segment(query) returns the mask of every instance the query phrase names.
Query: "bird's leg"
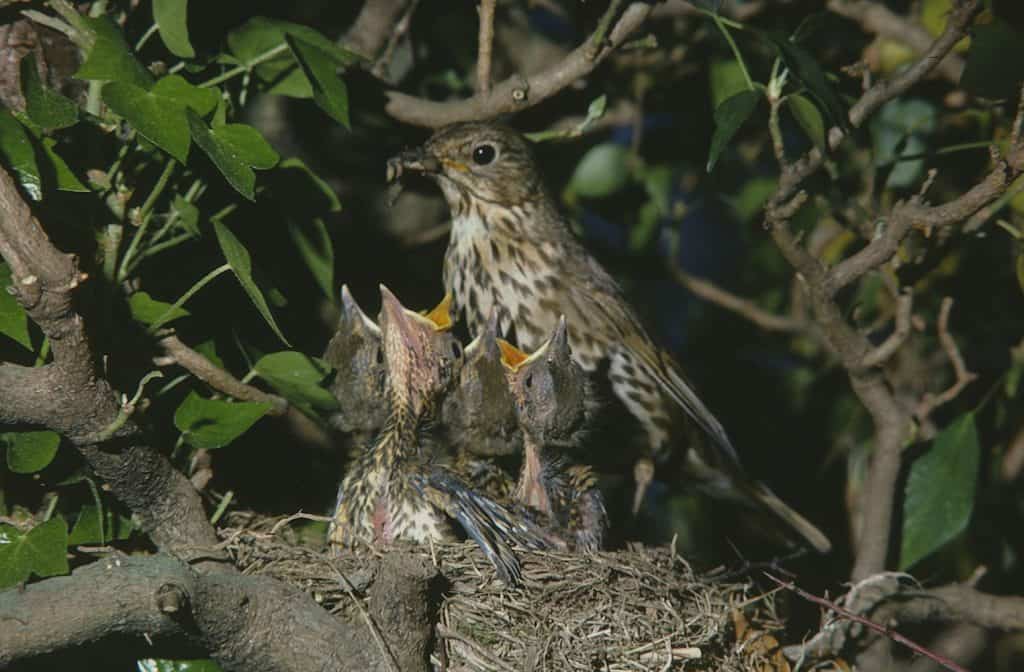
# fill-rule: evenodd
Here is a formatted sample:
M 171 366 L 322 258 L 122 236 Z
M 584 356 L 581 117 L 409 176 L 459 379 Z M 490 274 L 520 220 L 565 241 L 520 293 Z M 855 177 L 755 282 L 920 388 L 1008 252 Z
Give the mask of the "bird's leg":
M 648 457 L 642 457 L 635 462 L 633 472 L 636 489 L 635 489 L 632 512 L 635 517 L 638 514 L 647 491 L 654 478 L 655 469 L 653 461 Z

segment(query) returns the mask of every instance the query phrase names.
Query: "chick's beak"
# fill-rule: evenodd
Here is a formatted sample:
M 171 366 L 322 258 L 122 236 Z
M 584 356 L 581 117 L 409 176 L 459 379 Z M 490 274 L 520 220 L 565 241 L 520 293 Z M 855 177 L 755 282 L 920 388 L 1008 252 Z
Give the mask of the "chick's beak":
M 413 150 L 407 150 L 388 160 L 386 178 L 388 183 L 393 182 L 401 177 L 406 171 L 427 174 L 441 172 L 441 161 L 421 147 Z
M 398 345 L 400 349 L 408 349 L 416 346 L 417 342 L 415 326 L 401 302 L 383 285 L 379 286 L 382 302 L 379 323 L 385 339 L 389 343 Z M 386 348 L 385 351 L 395 351 L 391 348 Z

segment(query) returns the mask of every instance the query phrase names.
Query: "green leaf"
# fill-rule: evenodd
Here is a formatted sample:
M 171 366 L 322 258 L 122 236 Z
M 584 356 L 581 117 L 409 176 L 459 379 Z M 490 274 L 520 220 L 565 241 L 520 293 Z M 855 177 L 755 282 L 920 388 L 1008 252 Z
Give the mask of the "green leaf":
M 847 131 L 851 130 L 847 110 L 841 99 L 830 82 L 825 72 L 811 53 L 785 36 L 769 31 L 757 31 L 775 45 L 782 59 L 792 74 L 808 91 L 832 126 L 838 126 Z
M 12 295 L 6 289 L 13 283 L 9 266 L 4 262 L 0 260 L 0 333 L 12 339 L 31 353 L 33 349 L 29 332 L 27 314 Z
M 813 144 L 818 148 L 824 150 L 826 139 L 826 130 L 822 116 L 818 109 L 812 102 L 802 95 L 796 94 L 787 97 L 786 102 L 792 114 Z
M 39 201 L 43 198 L 42 184 L 34 150 L 28 133 L 9 111 L 0 109 L 0 158 L 15 174 L 20 185 L 33 200 Z
M 195 51 L 189 40 L 187 25 L 187 10 L 188 0 L 153 0 L 153 9 L 154 21 L 158 28 L 162 40 L 170 52 L 181 58 L 191 58 L 195 57 Z
M 204 449 L 216 449 L 227 445 L 250 428 L 271 408 L 271 404 L 256 402 L 231 402 L 200 397 L 196 392 L 192 390 L 175 412 L 174 421 L 176 427 L 181 431 L 186 442 L 194 447 Z
M 337 400 L 329 391 L 319 384 L 331 371 L 323 362 L 296 351 L 284 351 L 265 355 L 254 364 L 254 370 L 290 401 L 300 404 L 308 404 L 317 409 L 328 411 L 337 409 Z
M 77 520 L 68 538 L 67 545 L 72 546 L 94 544 L 105 544 L 111 541 L 129 539 L 134 526 L 130 518 L 119 515 L 109 507 L 102 510 L 94 504 L 86 504 L 81 507 Z
M 247 250 L 238 239 L 223 222 L 214 221 L 213 225 L 216 236 L 227 261 L 245 291 L 273 331 L 286 345 L 290 345 L 278 326 L 261 291 L 254 280 L 251 258 Z
M 232 53 L 244 64 L 261 61 L 254 69 L 257 78 L 268 86 L 268 92 L 300 98 L 314 97 L 314 87 L 303 71 L 291 50 L 282 50 L 280 54 L 268 60 L 263 60 L 267 52 L 286 45 L 285 36 L 296 37 L 315 48 L 333 62 L 336 68 L 344 68 L 356 61 L 359 57 L 339 47 L 314 29 L 297 24 L 260 17 L 254 17 L 228 35 L 228 45 Z
M 141 135 L 182 163 L 187 161 L 191 141 L 188 122 L 184 115 L 184 107 L 132 84 L 121 82 L 110 82 L 103 87 L 102 98 L 109 108 L 129 122 Z
M 34 54 L 28 53 L 22 59 L 20 65 L 20 74 L 22 91 L 26 102 L 25 112 L 31 121 L 46 130 L 54 130 L 69 127 L 78 122 L 78 109 L 74 102 L 56 92 L 44 87 L 39 75 Z
M 269 169 L 277 163 L 279 156 L 254 127 L 242 124 L 229 124 L 210 128 L 195 113 L 190 110 L 187 114 L 191 136 L 235 189 L 249 200 L 255 200 L 255 175 L 252 168 Z
M 295 36 L 287 35 L 286 40 L 307 78 L 312 84 L 313 98 L 317 105 L 333 119 L 350 129 L 347 87 L 337 74 L 337 64 L 327 53 Z
M 203 88 L 192 84 L 179 75 L 169 75 L 160 79 L 153 87 L 151 91 L 153 95 L 173 102 L 181 106 L 190 108 L 201 116 L 205 116 L 211 112 L 217 107 L 220 97 L 217 88 Z
M 52 461 L 56 454 L 60 443 L 60 436 L 53 431 L 28 431 L 24 432 L 13 432 L 0 434 L 0 445 L 6 446 L 6 457 L 8 468 L 15 473 L 26 474 L 38 472 L 47 466 Z
M 624 146 L 613 143 L 604 143 L 592 147 L 580 160 L 569 183 L 569 189 L 578 195 L 595 198 L 606 196 L 619 191 L 629 180 L 628 159 L 628 150 Z
M 149 659 L 137 660 L 138 672 L 221 672 L 221 668 L 213 660 L 207 659 L 183 660 Z
M 57 142 L 55 138 L 43 137 L 40 144 L 44 155 L 49 161 L 49 167 L 58 190 L 70 192 L 85 193 L 91 191 L 78 178 L 55 149 Z
M 81 17 L 82 21 L 89 25 L 95 36 L 95 40 L 84 62 L 75 75 L 79 79 L 109 81 L 130 84 L 148 90 L 153 84 L 153 77 L 145 67 L 134 57 L 119 28 L 108 17 Z
M 38 525 L 25 533 L 10 525 L 0 524 L 0 589 L 15 585 L 26 580 L 32 573 L 41 578 L 68 573 L 69 569 L 66 556 L 67 536 L 67 529 L 65 521 L 57 515 L 49 520 Z
M 218 104 L 219 96 L 216 90 L 197 87 L 178 75 L 170 75 L 159 80 L 149 91 L 129 83 L 109 82 L 103 89 L 103 100 L 114 112 L 128 120 L 139 133 L 182 163 L 187 161 L 191 140 L 189 121 L 186 117 L 186 110 L 190 110 L 199 115 L 209 114 Z
M 129 299 L 129 308 L 133 319 L 150 326 L 159 320 L 161 325 L 177 319 L 191 315 L 186 309 L 153 299 L 147 292 L 137 291 Z
M 290 218 L 288 222 L 288 231 L 300 254 L 317 283 L 328 299 L 333 301 L 335 297 L 334 284 L 334 254 L 333 245 L 325 224 L 322 219 L 316 218 L 303 222 Z
M 735 134 L 756 108 L 761 96 L 759 91 L 747 89 L 725 100 L 714 112 L 715 128 L 712 138 L 706 170 L 711 172 L 719 157 Z
M 928 452 L 916 459 L 911 467 L 907 483 L 904 504 L 904 519 L 899 567 L 906 570 L 960 534 L 967 526 L 973 509 L 980 456 L 980 450 L 974 415 L 972 411 L 960 417 L 943 430 L 934 440 Z
M 713 109 L 717 109 L 725 100 L 748 89 L 741 67 L 737 61 L 733 59 L 713 61 L 710 66 L 709 79 Z
M 1024 74 L 1020 64 L 1024 61 L 1024 35 L 1009 23 L 999 18 L 990 16 L 987 22 L 978 21 L 972 30 L 972 38 L 960 84 L 965 89 L 974 95 L 995 99 L 1011 99 L 1017 97 Z

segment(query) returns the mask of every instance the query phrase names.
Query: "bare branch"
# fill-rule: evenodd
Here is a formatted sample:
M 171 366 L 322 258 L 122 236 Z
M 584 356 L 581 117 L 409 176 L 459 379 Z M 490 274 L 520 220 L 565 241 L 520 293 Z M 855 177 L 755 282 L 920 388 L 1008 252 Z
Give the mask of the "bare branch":
M 411 0 L 365 0 L 362 8 L 352 25 L 340 39 L 341 46 L 361 55 L 373 62 L 386 44 L 399 17 Z
M 274 415 L 283 415 L 289 410 L 290 406 L 287 400 L 279 396 L 267 393 L 240 381 L 225 370 L 215 364 L 198 352 L 187 346 L 175 335 L 169 335 L 159 339 L 158 344 L 173 361 L 215 389 L 240 400 L 267 403 L 272 406 L 270 413 Z
M 333 670 L 371 672 L 390 670 L 390 661 L 381 656 L 365 623 L 344 621 L 329 614 L 307 594 L 270 577 L 230 574 L 202 575 L 175 558 L 159 556 L 112 556 L 78 569 L 69 577 L 56 577 L 0 594 L 0 667 L 7 668 L 42 654 L 95 643 L 111 637 L 128 637 L 151 642 L 155 652 L 181 653 L 168 647 L 185 643 L 210 655 L 227 670 Z M 370 589 L 369 616 L 377 626 L 403 641 L 389 643 L 403 670 L 426 670 L 435 607 L 426 595 L 437 572 L 427 562 L 401 554 L 387 554 Z M 396 594 L 404 608 L 394 608 Z
M 870 0 L 829 0 L 826 7 L 832 12 L 858 22 L 865 31 L 905 44 L 918 54 L 926 53 L 934 40 L 924 27 L 893 12 L 883 4 Z M 942 76 L 954 85 L 958 85 L 964 68 L 964 60 L 954 53 L 949 53 L 935 68 Z
M 804 322 L 765 310 L 749 300 L 731 293 L 707 280 L 693 276 L 674 265 L 670 265 L 670 271 L 676 280 L 697 296 L 739 315 L 767 331 L 792 332 L 802 332 L 808 325 Z
M 909 336 L 911 329 L 911 321 L 913 302 L 913 294 L 909 291 L 904 291 L 897 300 L 897 309 L 895 319 L 895 327 L 893 333 L 877 347 L 865 355 L 862 361 L 862 366 L 867 367 L 880 366 L 889 360 L 899 349 Z
M 792 591 L 802 598 L 863 626 L 909 648 L 920 655 L 926 656 L 947 669 L 957 672 L 969 672 L 951 660 L 935 653 L 895 631 L 869 619 L 853 612 L 829 600 L 819 597 L 800 588 L 791 582 L 784 582 L 770 574 L 764 573 L 768 578 L 780 586 Z
M 496 0 L 481 0 L 478 10 L 479 16 L 477 75 L 477 90 L 484 94 L 490 92 L 492 57 L 494 34 L 494 20 Z
M 439 102 L 426 100 L 395 91 L 389 92 L 385 109 L 394 119 L 419 126 L 436 127 L 460 121 L 486 119 L 502 114 L 526 109 L 552 96 L 591 72 L 645 21 L 651 10 L 651 5 L 645 2 L 632 2 L 610 30 L 606 46 L 602 46 L 592 59 L 587 56 L 591 43 L 591 39 L 573 51 L 562 60 L 530 78 L 515 76 L 493 86 L 488 93 L 479 93 L 468 99 Z
M 943 349 L 954 369 L 955 381 L 949 388 L 937 395 L 927 394 L 922 400 L 915 411 L 915 415 L 920 420 L 926 419 L 935 409 L 957 397 L 965 387 L 977 378 L 976 374 L 968 370 L 954 338 L 949 331 L 949 318 L 954 300 L 950 297 L 945 297 L 941 304 L 937 327 L 938 337 Z

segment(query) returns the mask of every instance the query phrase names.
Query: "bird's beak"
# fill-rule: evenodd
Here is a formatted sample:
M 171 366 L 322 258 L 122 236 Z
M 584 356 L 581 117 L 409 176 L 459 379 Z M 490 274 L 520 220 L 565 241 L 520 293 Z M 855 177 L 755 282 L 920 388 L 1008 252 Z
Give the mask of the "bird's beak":
M 442 165 L 440 160 L 422 148 L 417 149 L 404 151 L 397 156 L 388 160 L 386 178 L 388 183 L 393 182 L 401 177 L 406 171 L 427 174 L 440 173 Z
M 366 315 L 358 304 L 354 299 L 347 285 L 343 285 L 341 291 L 341 318 L 342 324 L 347 326 L 347 329 L 355 333 L 365 329 L 374 334 L 379 334 L 379 329 L 376 324 Z
M 501 351 L 502 359 L 502 363 L 510 370 L 514 372 L 519 369 L 528 358 L 527 354 L 507 341 L 499 338 L 498 345 Z
M 450 293 L 446 293 L 441 302 L 431 310 L 424 313 L 424 317 L 433 322 L 437 331 L 448 331 L 453 325 L 453 320 L 451 312 L 452 297 Z
M 503 360 L 499 344 L 498 329 L 499 325 L 498 310 L 492 309 L 484 326 L 473 340 L 466 348 L 466 359 L 474 358 L 478 355 L 498 361 Z

